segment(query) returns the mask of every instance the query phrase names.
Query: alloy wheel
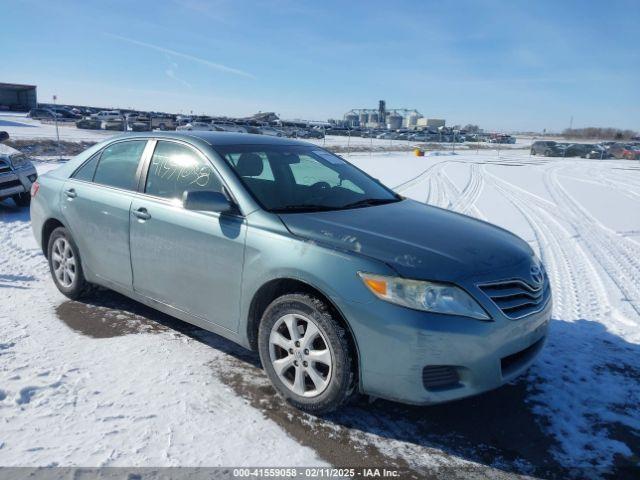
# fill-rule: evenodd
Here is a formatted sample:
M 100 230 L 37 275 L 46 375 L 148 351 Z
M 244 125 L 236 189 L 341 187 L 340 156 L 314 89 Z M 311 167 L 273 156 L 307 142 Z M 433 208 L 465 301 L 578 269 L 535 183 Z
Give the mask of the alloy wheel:
M 75 280 L 77 271 L 76 260 L 73 250 L 68 240 L 62 237 L 58 237 L 54 242 L 52 249 L 52 263 L 55 277 L 62 286 L 69 289 L 73 284 Z
M 312 319 L 299 314 L 287 314 L 279 318 L 272 327 L 269 339 L 269 347 L 270 359 L 275 372 L 284 385 L 295 394 L 306 397 L 314 397 L 319 395 L 326 389 L 330 382 L 332 373 L 332 356 L 326 336 Z

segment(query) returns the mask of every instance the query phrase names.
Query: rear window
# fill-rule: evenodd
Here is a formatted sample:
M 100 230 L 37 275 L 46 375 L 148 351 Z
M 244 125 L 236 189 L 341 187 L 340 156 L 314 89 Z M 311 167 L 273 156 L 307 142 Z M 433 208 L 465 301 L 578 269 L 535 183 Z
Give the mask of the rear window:
M 93 178 L 98 161 L 100 157 L 100 152 L 94 155 L 87 161 L 78 169 L 73 173 L 72 177 L 80 180 L 89 181 L 93 181 Z

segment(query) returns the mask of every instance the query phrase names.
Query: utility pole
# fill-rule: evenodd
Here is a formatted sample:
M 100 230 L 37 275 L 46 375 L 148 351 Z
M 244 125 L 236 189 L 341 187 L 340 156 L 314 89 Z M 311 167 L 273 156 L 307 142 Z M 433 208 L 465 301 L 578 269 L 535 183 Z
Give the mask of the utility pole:
M 61 152 L 60 141 L 58 124 L 57 117 L 57 112 L 55 108 L 56 105 L 57 95 L 53 95 L 54 113 L 54 119 L 56 132 L 57 142 L 58 147 L 59 161 L 61 158 Z

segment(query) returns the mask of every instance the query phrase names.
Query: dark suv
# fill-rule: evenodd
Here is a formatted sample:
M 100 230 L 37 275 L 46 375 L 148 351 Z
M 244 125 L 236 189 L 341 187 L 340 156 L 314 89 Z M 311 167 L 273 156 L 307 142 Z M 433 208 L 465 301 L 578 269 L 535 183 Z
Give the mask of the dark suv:
M 531 155 L 556 156 L 563 156 L 564 151 L 560 144 L 554 141 L 535 141 L 531 146 Z

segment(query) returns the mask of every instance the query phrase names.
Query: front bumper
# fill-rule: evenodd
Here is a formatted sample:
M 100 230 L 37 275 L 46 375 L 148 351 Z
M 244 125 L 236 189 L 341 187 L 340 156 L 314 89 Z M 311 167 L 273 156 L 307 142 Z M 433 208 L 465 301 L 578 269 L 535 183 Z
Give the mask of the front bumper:
M 37 177 L 36 169 L 31 165 L 26 167 L 12 170 L 5 173 L 0 173 L 0 199 L 10 197 L 10 196 L 30 191 L 32 183 Z
M 532 362 L 544 343 L 551 315 L 552 303 L 550 298 L 543 310 L 519 320 L 500 318 L 485 322 L 466 318 L 415 311 L 380 301 L 365 303 L 349 303 L 341 306 L 356 338 L 360 362 L 360 384 L 362 393 L 391 400 L 415 404 L 431 404 L 449 401 L 481 393 L 499 387 L 524 372 Z M 426 387 L 428 374 L 446 382 L 436 388 Z M 443 367 L 449 367 L 447 371 L 456 373 L 455 381 L 447 383 Z

